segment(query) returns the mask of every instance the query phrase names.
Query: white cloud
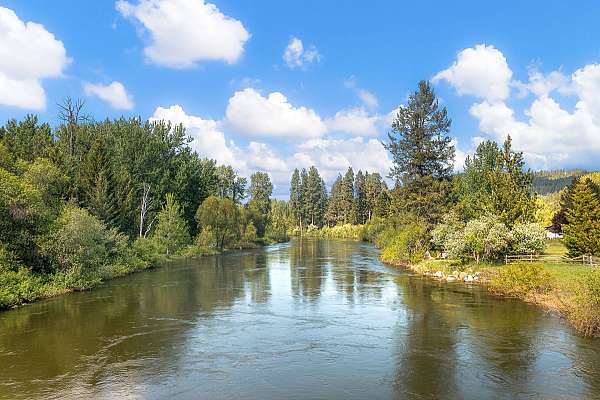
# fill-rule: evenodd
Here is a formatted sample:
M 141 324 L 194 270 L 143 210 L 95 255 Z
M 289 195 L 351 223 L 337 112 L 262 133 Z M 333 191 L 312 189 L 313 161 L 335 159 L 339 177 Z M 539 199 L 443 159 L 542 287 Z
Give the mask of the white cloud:
M 364 108 L 360 107 L 359 108 L 355 108 L 338 111 L 333 118 L 325 120 L 329 130 L 346 133 L 359 136 L 372 136 L 377 135 L 380 131 L 380 123 L 382 122 L 382 118 L 378 115 L 370 115 Z
M 321 56 L 314 45 L 309 46 L 306 50 L 301 40 L 293 36 L 285 49 L 282 57 L 288 67 L 292 69 L 305 67 L 309 64 L 320 62 Z
M 265 97 L 252 88 L 247 88 L 234 94 L 229 100 L 226 112 L 227 124 L 239 134 L 254 136 L 301 138 L 319 137 L 328 130 L 319 115 L 314 110 L 301 106 L 295 108 L 281 92 L 274 92 Z
M 230 64 L 235 63 L 243 53 L 245 42 L 251 37 L 240 21 L 222 14 L 216 6 L 203 0 L 140 0 L 138 4 L 134 5 L 124 0 L 118 0 L 115 6 L 121 15 L 137 20 L 150 35 L 150 43 L 144 50 L 147 60 L 158 65 L 174 68 L 187 68 L 195 66 L 198 62 L 206 60 L 222 60 Z
M 445 80 L 456 89 L 459 95 L 473 95 L 484 99 L 490 102 L 506 100 L 510 93 L 510 89 L 509 85 L 511 81 L 512 73 L 503 54 L 493 46 L 489 46 L 484 44 L 479 44 L 472 48 L 465 49 L 458 53 L 456 61 L 447 69 L 440 72 L 433 77 L 433 82 L 437 82 L 441 80 Z
M 42 25 L 34 22 L 23 22 L 11 9 L 0 7 L 0 104 L 28 109 L 43 110 L 46 105 L 46 95 L 41 83 L 41 79 L 60 77 L 70 60 L 67 56 L 63 43 L 59 40 Z
M 391 162 L 387 151 L 379 140 L 375 139 L 367 139 L 360 137 L 348 139 L 311 139 L 301 144 L 297 148 L 298 151 L 294 154 L 295 161 L 309 161 L 319 169 L 319 171 L 326 181 L 331 184 L 339 172 L 343 173 L 351 165 L 355 171 L 361 170 L 372 172 L 378 172 L 385 176 L 389 173 Z M 308 163 L 304 165 L 298 164 L 304 167 L 309 167 Z
M 520 90 L 520 97 L 525 97 L 529 92 L 539 97 L 548 95 L 554 91 L 557 90 L 562 93 L 568 93 L 568 78 L 561 71 L 553 71 L 545 75 L 536 68 L 531 68 L 529 71 L 529 83 L 524 83 L 517 81 L 512 84 Z
M 122 83 L 115 81 L 107 85 L 87 83 L 84 83 L 84 92 L 86 96 L 95 96 L 108 103 L 113 109 L 131 110 L 135 106 L 131 95 L 126 90 Z
M 345 80 L 344 84 L 347 88 L 352 89 L 367 108 L 371 109 L 375 109 L 379 106 L 379 102 L 377 97 L 372 93 L 364 89 L 357 86 L 356 79 L 353 75 L 351 77 Z

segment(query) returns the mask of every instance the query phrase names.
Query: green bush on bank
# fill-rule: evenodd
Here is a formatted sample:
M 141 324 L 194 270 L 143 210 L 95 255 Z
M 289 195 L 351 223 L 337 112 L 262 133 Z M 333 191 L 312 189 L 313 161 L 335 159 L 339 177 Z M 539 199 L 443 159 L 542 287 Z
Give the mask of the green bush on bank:
M 600 270 L 592 270 L 584 277 L 576 292 L 575 296 L 572 303 L 567 312 L 567 316 L 570 322 L 581 332 L 587 336 L 600 335 L 600 314 L 598 311 L 600 308 Z
M 497 275 L 493 277 L 490 283 L 490 289 L 497 294 L 524 299 L 531 294 L 545 293 L 551 288 L 551 278 L 547 271 L 544 270 L 543 264 L 535 263 L 517 263 L 515 264 L 510 264 L 502 268 Z

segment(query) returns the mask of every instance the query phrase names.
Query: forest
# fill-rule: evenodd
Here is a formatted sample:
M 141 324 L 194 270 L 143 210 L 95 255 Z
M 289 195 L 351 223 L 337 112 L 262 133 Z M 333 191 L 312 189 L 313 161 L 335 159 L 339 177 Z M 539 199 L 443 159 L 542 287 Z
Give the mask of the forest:
M 162 261 L 175 257 L 197 256 L 288 240 L 293 235 L 373 241 L 382 251 L 382 260 L 399 265 L 421 265 L 436 262 L 436 268 L 472 271 L 488 266 L 493 275 L 491 286 L 502 292 L 524 298 L 534 293 L 546 293 L 551 284 L 545 266 L 532 263 L 493 270 L 510 254 L 545 254 L 548 244 L 547 231 L 562 235 L 568 257 L 600 256 L 600 174 L 581 171 L 532 172 L 527 167 L 522 153 L 513 150 L 510 134 L 502 144 L 489 140 L 481 142 L 459 173 L 454 170 L 455 147 L 449 134 L 452 122 L 428 82 L 422 81 L 397 113 L 384 144 L 394 163 L 386 178 L 377 172 L 342 170 L 329 189 L 315 166 L 293 170 L 288 201 L 272 199 L 273 185 L 267 172 L 255 172 L 247 179 L 230 167 L 200 157 L 191 148 L 184 128 L 163 121 L 151 122 L 137 118 L 95 121 L 85 114 L 84 103 L 67 99 L 60 106 L 60 124 L 54 128 L 31 115 L 20 121 L 9 120 L 0 131 L 0 309 L 74 290 L 87 290 L 109 279 L 159 265 Z M 568 311 L 584 322 L 581 330 L 594 334 L 600 325 L 595 314 L 585 316 L 585 310 L 600 305 L 600 274 L 586 271 L 576 292 L 570 293 L 572 303 L 584 305 Z

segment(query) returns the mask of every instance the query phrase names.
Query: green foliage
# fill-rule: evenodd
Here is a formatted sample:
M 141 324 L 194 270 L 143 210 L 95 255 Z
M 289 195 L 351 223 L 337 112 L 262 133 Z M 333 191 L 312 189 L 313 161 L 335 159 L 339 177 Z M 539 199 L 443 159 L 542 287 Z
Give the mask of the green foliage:
M 386 239 L 386 243 L 382 250 L 381 259 L 387 262 L 397 262 L 416 263 L 422 260 L 428 248 L 428 244 L 430 239 L 427 233 L 426 225 L 422 223 L 411 223 L 396 231 L 394 235 L 390 238 Z
M 209 226 L 205 226 L 201 231 L 198 236 L 196 240 L 196 243 L 198 247 L 202 247 L 211 248 L 216 246 L 216 240 L 215 235 L 211 228 Z
M 532 192 L 542 196 L 558 193 L 566 187 L 570 186 L 575 180 L 585 174 L 585 171 L 579 170 L 554 170 L 550 171 L 538 171 L 533 173 Z
M 40 238 L 40 246 L 41 254 L 47 258 L 53 269 L 64 274 L 66 287 L 79 290 L 87 289 L 96 285 L 102 280 L 102 269 L 116 262 L 123 257 L 126 251 L 127 243 L 126 237 L 119 233 L 114 229 L 107 229 L 104 224 L 84 209 L 68 206 L 63 211 L 53 225 L 49 233 Z
M 393 166 L 389 175 L 395 179 L 397 186 L 393 196 L 394 209 L 399 212 L 408 212 L 416 215 L 431 224 L 436 224 L 448 205 L 448 195 L 451 189 L 450 182 L 455 152 L 451 139 L 448 135 L 451 124 L 445 107 L 440 107 L 431 85 L 425 81 L 420 81 L 418 90 L 409 96 L 408 105 L 399 107 L 385 146 L 391 153 L 393 160 Z
M 363 236 L 363 225 L 344 224 L 342 225 L 337 225 L 332 227 L 326 226 L 320 229 L 317 235 L 320 237 L 334 239 L 347 239 L 362 240 Z
M 513 244 L 513 252 L 517 254 L 540 254 L 544 252 L 547 246 L 546 233 L 544 227 L 536 223 L 527 223 L 523 224 L 516 224 L 511 231 Z
M 477 264 L 483 260 L 490 261 L 497 260 L 508 251 L 512 238 L 510 230 L 495 215 L 487 215 L 476 219 L 470 220 L 463 229 L 449 234 L 446 238 L 444 245 L 444 249 L 450 256 L 462 258 L 473 258 Z
M 581 332 L 587 336 L 594 336 L 600 334 L 600 313 L 597 312 L 600 308 L 600 271 L 596 270 L 592 270 L 587 273 L 578 289 L 572 306 L 568 311 L 567 315 L 571 323 Z
M 187 226 L 183 217 L 181 207 L 172 194 L 167 194 L 166 198 L 166 202 L 162 209 L 159 213 L 157 227 L 152 236 L 161 250 L 162 254 L 170 255 L 175 254 L 185 246 L 189 244 L 191 240 Z
M 457 210 L 464 220 L 474 219 L 489 214 L 497 215 L 503 223 L 511 227 L 516 223 L 532 222 L 535 218 L 536 208 L 536 197 L 530 190 L 532 179 L 531 171 L 525 171 L 522 153 L 511 151 L 511 138 L 508 136 L 502 149 L 494 141 L 485 141 L 479 144 L 474 155 L 467 157 L 463 174 L 458 177 L 456 188 L 458 199 Z
M 269 221 L 271 206 L 271 197 L 273 189 L 273 186 L 267 173 L 263 172 L 257 172 L 251 175 L 250 194 L 250 200 L 248 203 L 248 207 L 252 212 L 254 216 L 253 218 L 255 235 L 262 237 L 264 236 L 266 227 Z M 256 238 L 250 241 L 253 243 Z M 248 231 L 248 226 L 245 230 Z
M 271 212 L 269 220 L 270 222 L 268 226 L 267 225 L 266 235 L 268 239 L 277 242 L 288 240 L 288 235 L 293 226 L 295 221 L 291 211 L 290 204 L 283 201 L 273 200 L 271 208 Z
M 568 250 L 570 256 L 577 256 L 582 254 L 589 255 L 600 255 L 600 187 L 589 179 L 579 179 L 570 189 L 564 203 L 566 222 L 562 227 L 564 234 L 564 243 Z
M 547 292 L 550 288 L 551 277 L 545 270 L 543 264 L 529 263 L 519 263 L 517 264 L 510 264 L 501 269 L 498 275 L 492 278 L 490 285 L 490 289 L 497 293 L 518 298 L 524 298 L 531 294 L 535 294 Z
M 209 196 L 198 209 L 196 216 L 199 229 L 210 228 L 215 236 L 217 248 L 222 249 L 236 240 L 239 234 L 238 228 L 240 217 L 240 213 L 237 207 L 231 199 L 225 198 L 220 198 L 213 196 Z

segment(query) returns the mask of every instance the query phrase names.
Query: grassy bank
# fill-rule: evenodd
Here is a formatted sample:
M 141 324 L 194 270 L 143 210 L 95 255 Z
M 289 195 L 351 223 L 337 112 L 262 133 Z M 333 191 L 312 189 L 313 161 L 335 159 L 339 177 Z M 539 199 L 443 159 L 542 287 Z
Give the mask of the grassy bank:
M 187 258 L 221 254 L 218 249 L 195 246 L 190 246 L 176 255 L 167 256 L 154 253 L 141 253 L 139 248 L 131 250 L 134 254 L 125 261 L 104 266 L 95 275 L 75 276 L 74 271 L 49 273 L 32 273 L 30 269 L 23 266 L 14 266 L 10 268 L 0 268 L 0 310 L 16 307 L 28 303 L 76 291 L 91 290 L 110 280 L 118 278 L 134 273 L 158 267 L 168 261 L 180 258 Z M 74 278 L 78 280 L 79 285 L 73 285 Z M 80 281 L 85 278 L 85 282 Z

